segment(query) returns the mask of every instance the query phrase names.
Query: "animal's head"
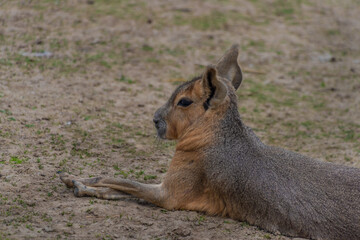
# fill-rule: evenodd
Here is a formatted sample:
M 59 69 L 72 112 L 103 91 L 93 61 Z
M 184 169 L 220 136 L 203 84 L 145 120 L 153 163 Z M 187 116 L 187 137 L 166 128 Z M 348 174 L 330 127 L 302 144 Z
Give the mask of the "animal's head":
M 215 65 L 209 65 L 204 72 L 202 76 L 194 79 L 183 84 L 176 89 L 165 105 L 158 109 L 155 114 L 153 120 L 159 137 L 166 139 L 179 139 L 186 131 L 186 130 L 196 122 L 199 123 L 207 114 L 221 111 L 228 107 L 230 100 L 236 101 L 233 94 L 240 85 L 242 81 L 242 73 L 237 60 L 239 53 L 238 45 L 233 45 Z

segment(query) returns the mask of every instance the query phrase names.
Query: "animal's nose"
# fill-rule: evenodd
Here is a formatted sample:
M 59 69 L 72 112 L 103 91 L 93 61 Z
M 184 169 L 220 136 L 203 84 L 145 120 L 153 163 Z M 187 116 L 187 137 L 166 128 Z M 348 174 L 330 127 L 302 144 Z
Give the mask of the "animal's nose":
M 154 117 L 153 121 L 156 126 L 157 126 L 160 121 L 159 119 L 155 118 Z
M 157 110 L 154 115 L 153 120 L 154 123 L 156 128 L 158 129 L 160 124 L 161 124 L 162 117 L 161 114 L 161 108 Z

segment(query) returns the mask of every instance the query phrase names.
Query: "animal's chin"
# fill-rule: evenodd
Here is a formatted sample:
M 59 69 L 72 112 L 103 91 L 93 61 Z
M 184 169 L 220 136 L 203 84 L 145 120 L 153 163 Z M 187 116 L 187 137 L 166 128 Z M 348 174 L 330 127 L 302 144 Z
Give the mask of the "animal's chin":
M 157 129 L 157 132 L 158 138 L 165 140 L 167 139 L 166 136 L 166 129 Z
M 158 138 L 162 140 L 166 140 L 168 139 L 164 136 L 158 135 Z

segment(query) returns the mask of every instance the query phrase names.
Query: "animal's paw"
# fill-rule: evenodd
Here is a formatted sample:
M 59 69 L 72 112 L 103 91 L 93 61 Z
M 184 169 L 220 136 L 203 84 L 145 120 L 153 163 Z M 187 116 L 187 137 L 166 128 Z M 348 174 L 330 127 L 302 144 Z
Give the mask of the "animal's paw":
M 64 172 L 58 171 L 60 172 L 57 172 L 59 175 L 62 182 L 65 183 L 66 186 L 70 188 L 72 188 L 74 186 L 73 181 L 75 178 L 75 176 L 70 175 Z
M 77 197 L 81 197 L 86 196 L 87 188 L 85 185 L 78 181 L 74 180 L 72 180 L 72 181 L 74 188 L 74 195 Z
M 83 196 L 96 197 L 101 198 L 101 195 L 104 190 L 104 189 L 108 189 L 106 188 L 102 188 L 86 186 L 82 181 L 73 180 L 74 191 L 74 195 L 77 197 L 85 197 Z

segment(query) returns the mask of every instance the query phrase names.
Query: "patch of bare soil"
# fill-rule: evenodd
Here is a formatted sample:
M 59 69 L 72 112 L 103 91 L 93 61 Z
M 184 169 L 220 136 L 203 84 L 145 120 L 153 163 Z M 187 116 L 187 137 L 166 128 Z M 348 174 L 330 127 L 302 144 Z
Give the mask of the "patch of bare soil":
M 6 1 L 0 1 L 0 239 L 275 239 L 290 239 L 284 236 L 271 234 L 248 224 L 225 218 L 208 216 L 197 212 L 167 211 L 137 199 L 129 198 L 119 201 L 110 201 L 91 198 L 77 198 L 59 180 L 56 172 L 62 170 L 81 177 L 101 176 L 129 178 L 148 183 L 159 183 L 165 174 L 174 149 L 174 143 L 156 140 L 152 117 L 156 109 L 162 105 L 178 83 L 200 73 L 205 65 L 215 62 L 232 43 L 239 43 L 242 49 L 241 60 L 245 78 L 239 91 L 239 110 L 245 122 L 268 144 L 280 146 L 326 161 L 360 167 L 360 44 L 360 4 L 356 1 L 290 1 L 280 0 L 258 1 L 233 0 L 223 1 L 107 1 L 103 0 L 33 1 Z

